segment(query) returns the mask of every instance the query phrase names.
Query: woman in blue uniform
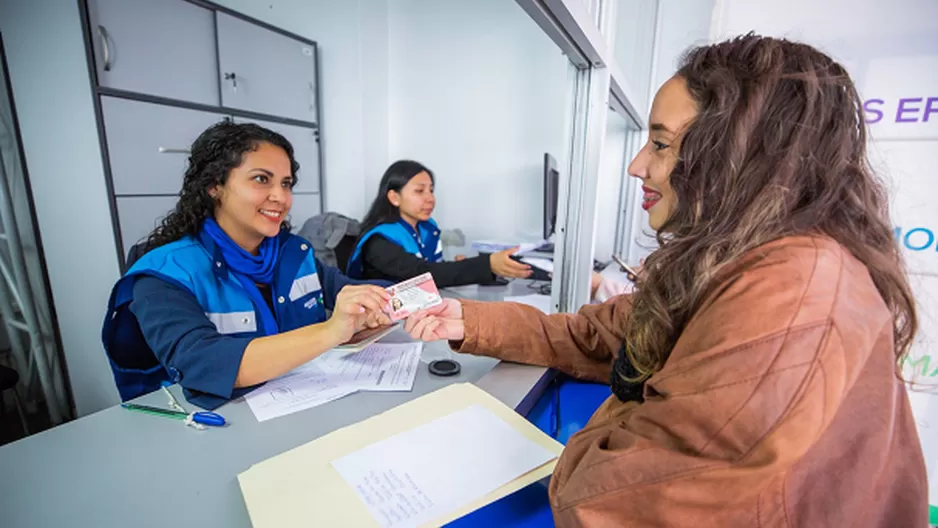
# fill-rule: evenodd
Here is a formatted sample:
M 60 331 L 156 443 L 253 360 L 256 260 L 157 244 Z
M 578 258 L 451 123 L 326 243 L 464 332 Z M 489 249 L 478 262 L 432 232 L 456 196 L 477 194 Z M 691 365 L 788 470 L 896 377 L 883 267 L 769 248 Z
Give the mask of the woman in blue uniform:
M 362 233 L 349 261 L 347 273 L 352 277 L 401 281 L 430 271 L 438 287 L 492 283 L 497 276 L 512 278 L 525 278 L 531 275 L 531 267 L 511 259 L 513 249 L 471 258 L 458 257 L 452 262 L 443 262 L 439 228 L 431 216 L 435 206 L 434 177 L 431 171 L 416 161 L 402 160 L 392 164 L 383 175 L 378 193 L 362 223 Z
M 157 389 L 164 380 L 181 384 L 188 401 L 210 410 L 348 340 L 357 330 L 389 322 L 382 312 L 389 298 L 382 287 L 348 279 L 336 269 L 321 264 L 307 241 L 290 233 L 287 220 L 298 169 L 290 143 L 283 136 L 253 124 L 236 124 L 225 121 L 206 129 L 193 143 L 180 197 L 175 208 L 147 239 L 145 252 L 113 289 L 103 330 L 103 341 L 123 400 Z M 326 309 L 334 310 L 327 320 Z

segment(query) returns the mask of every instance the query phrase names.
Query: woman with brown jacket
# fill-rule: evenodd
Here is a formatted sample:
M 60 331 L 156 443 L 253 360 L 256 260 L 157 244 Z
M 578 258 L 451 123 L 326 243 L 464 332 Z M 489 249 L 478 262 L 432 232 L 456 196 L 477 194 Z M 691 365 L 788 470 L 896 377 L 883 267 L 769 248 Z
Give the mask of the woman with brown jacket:
M 456 351 L 553 367 L 581 379 L 610 382 L 614 393 L 568 443 L 550 482 L 550 501 L 557 526 L 711 526 L 902 527 L 927 525 L 927 485 L 923 456 L 898 363 L 908 351 L 917 327 L 914 302 L 890 225 L 885 191 L 868 166 L 861 102 L 845 68 L 812 47 L 783 40 L 750 35 L 690 50 L 678 71 L 658 92 L 651 111 L 648 141 L 628 170 L 642 181 L 650 227 L 657 232 L 660 248 L 648 257 L 635 293 L 570 314 L 545 315 L 521 304 L 446 301 L 444 305 L 409 318 L 406 329 L 423 340 L 448 339 Z

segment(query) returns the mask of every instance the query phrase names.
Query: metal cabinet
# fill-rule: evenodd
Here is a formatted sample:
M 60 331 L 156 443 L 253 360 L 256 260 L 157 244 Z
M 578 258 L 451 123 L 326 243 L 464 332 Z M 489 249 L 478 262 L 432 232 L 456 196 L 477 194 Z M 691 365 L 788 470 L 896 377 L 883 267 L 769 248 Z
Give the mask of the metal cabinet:
M 182 183 L 192 141 L 206 128 L 224 118 L 256 123 L 283 134 L 293 145 L 300 168 L 291 219 L 297 226 L 322 209 L 318 111 L 317 52 L 316 43 L 248 18 L 204 0 L 78 0 L 83 13 L 85 44 L 94 64 L 93 85 L 103 155 L 110 184 L 113 225 L 122 264 L 129 249 L 152 231 L 160 219 L 175 205 Z
M 216 12 L 222 106 L 243 110 L 311 122 L 317 121 L 316 108 L 316 55 L 314 46 L 222 12 Z
M 210 105 L 219 105 L 214 27 L 214 14 L 211 10 L 180 0 L 87 0 L 97 76 L 99 86 Z
M 227 117 L 223 114 L 200 111 L 145 102 L 104 96 L 101 101 L 114 195 L 179 195 L 188 158 L 188 150 L 195 138 L 208 127 Z
M 177 200 L 177 196 L 125 196 L 116 198 L 118 215 L 121 219 L 120 224 L 123 256 L 126 256 L 133 245 L 144 240 L 167 214 L 174 209 Z

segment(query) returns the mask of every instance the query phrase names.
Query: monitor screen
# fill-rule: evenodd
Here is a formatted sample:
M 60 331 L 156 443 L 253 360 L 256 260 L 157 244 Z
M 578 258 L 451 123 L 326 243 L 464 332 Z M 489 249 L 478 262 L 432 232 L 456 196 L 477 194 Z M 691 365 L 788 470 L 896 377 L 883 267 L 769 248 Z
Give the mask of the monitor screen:
M 559 178 L 559 174 L 556 161 L 549 153 L 544 153 L 543 180 L 543 235 L 544 239 L 549 238 L 555 231 L 557 217 Z

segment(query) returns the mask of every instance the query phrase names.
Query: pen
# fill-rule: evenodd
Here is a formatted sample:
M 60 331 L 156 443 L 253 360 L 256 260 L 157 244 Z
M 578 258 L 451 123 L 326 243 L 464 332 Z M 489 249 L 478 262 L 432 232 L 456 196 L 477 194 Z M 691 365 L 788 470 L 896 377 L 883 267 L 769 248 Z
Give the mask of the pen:
M 184 412 L 137 404 L 124 403 L 120 405 L 126 409 L 132 411 L 179 420 L 185 420 L 191 415 Z M 212 426 L 221 426 L 225 425 L 225 421 L 223 417 L 213 412 L 196 412 L 191 414 L 193 422 L 200 424 Z
M 626 277 L 632 282 L 637 282 L 638 273 L 617 256 L 613 254 L 612 257 L 615 262 L 620 266 L 621 270 L 627 273 Z

